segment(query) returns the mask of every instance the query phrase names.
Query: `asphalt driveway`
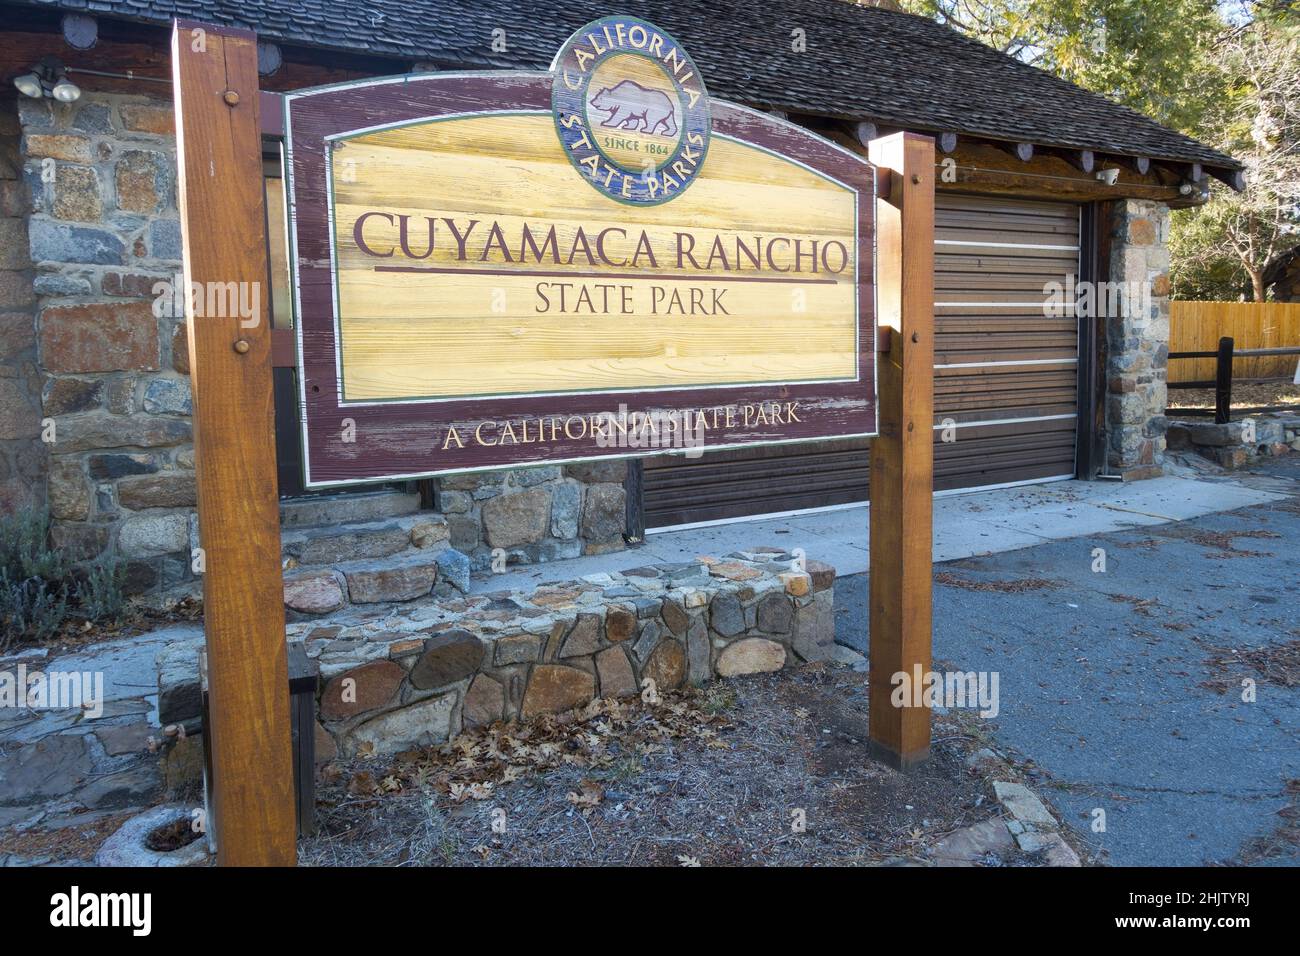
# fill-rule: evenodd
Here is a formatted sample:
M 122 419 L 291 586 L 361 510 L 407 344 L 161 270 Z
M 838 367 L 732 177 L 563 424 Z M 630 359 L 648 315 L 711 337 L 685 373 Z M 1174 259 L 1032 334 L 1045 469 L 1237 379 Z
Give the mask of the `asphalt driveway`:
M 1192 520 L 1056 541 L 1016 551 L 935 565 L 935 657 L 949 668 L 1000 673 L 1000 714 L 988 722 L 994 748 L 1037 766 L 1036 786 L 1105 862 L 1116 865 L 1191 865 L 1230 861 L 1300 865 L 1297 811 L 1300 792 L 1300 497 Z M 836 583 L 837 640 L 866 653 L 866 574 L 844 577 Z M 1243 702 L 1243 680 L 1254 681 L 1255 702 Z M 1091 829 L 1097 808 L 1105 811 L 1105 832 Z M 1096 548 L 1105 549 L 1105 571 L 1096 571 Z

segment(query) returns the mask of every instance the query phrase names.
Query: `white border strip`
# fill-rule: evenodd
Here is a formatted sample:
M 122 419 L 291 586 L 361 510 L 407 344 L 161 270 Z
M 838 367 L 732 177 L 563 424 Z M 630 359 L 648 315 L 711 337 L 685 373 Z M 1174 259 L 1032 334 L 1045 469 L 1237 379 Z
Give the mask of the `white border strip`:
M 1045 310 L 1043 315 L 1047 315 L 1046 309 L 1075 309 L 1075 303 L 1062 303 L 1051 306 L 1044 298 L 1033 302 L 1006 302 L 956 301 L 934 302 L 935 307 L 960 307 L 1013 308 L 1029 308 Z M 1062 318 L 1068 318 L 1073 317 L 1068 315 L 1054 316 L 1047 317 Z
M 802 516 L 868 507 L 868 502 L 864 501 L 768 513 L 760 515 L 725 518 L 675 525 L 662 526 L 644 529 L 647 535 L 720 526 L 737 523 Z
M 935 240 L 934 245 L 939 246 L 955 246 L 1018 249 L 1030 249 L 1068 251 L 1079 251 L 1079 244 L 1069 245 L 1012 243 L 960 240 Z
M 1077 358 L 1057 358 L 1030 360 L 1011 360 L 980 362 L 936 364 L 932 367 L 936 369 L 996 367 L 1049 365 L 1077 364 L 1078 360 Z
M 1002 419 L 998 420 L 987 420 L 963 422 L 955 422 L 951 425 L 937 424 L 933 426 L 934 430 L 938 430 L 949 427 L 960 428 L 1025 423 L 1043 421 L 1077 419 L 1077 413 Z
M 954 497 L 994 490 L 1075 480 L 1076 476 L 1072 474 L 1029 479 L 978 486 L 951 489 L 935 492 L 933 497 Z

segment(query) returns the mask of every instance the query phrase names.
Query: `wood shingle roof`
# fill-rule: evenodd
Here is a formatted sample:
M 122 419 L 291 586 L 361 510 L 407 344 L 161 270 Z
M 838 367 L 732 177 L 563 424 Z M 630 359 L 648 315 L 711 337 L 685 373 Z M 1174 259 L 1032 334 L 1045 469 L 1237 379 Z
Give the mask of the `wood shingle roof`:
M 26 5 L 155 23 L 179 17 L 253 29 L 261 38 L 287 44 L 432 61 L 445 68 L 546 68 L 565 38 L 586 22 L 620 11 L 648 19 L 675 35 L 693 55 L 712 94 L 743 103 L 794 112 L 874 122 L 922 131 L 942 132 L 1233 169 L 1241 167 L 1235 160 L 1151 119 L 918 16 L 834 0 L 788 0 L 774 5 L 736 0 L 572 0 L 564 4 L 531 0 L 72 0 L 23 0 Z M 493 52 L 494 30 L 504 30 L 505 52 Z M 807 50 L 795 52 L 796 31 L 802 31 Z

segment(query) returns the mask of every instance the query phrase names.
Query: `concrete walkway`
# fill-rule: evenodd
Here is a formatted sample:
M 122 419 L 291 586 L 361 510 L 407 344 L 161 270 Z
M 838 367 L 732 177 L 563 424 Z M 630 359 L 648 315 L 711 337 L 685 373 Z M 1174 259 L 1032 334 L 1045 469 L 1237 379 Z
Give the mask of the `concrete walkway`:
M 1032 547 L 1049 541 L 1183 520 L 1279 500 L 1284 494 L 1252 486 L 1246 481 L 1177 476 L 1135 483 L 1068 481 L 936 497 L 934 507 L 934 560 L 947 561 Z M 704 554 L 720 555 L 761 544 L 804 549 L 808 557 L 834 565 L 841 577 L 867 571 L 869 552 L 868 509 L 865 505 L 787 517 L 759 519 L 648 535 L 644 545 L 625 551 L 512 570 L 500 575 L 475 577 L 474 591 L 489 591 L 636 567 L 640 565 L 682 561 Z

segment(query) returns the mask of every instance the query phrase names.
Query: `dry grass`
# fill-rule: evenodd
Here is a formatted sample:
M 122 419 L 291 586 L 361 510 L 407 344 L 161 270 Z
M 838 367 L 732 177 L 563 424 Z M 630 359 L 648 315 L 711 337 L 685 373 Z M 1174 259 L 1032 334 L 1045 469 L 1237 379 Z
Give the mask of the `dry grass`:
M 1249 842 L 1242 850 L 1237 860 L 1232 861 L 1235 865 L 1250 866 L 1280 857 L 1291 858 L 1300 850 L 1300 780 L 1293 779 L 1286 782 L 1285 791 L 1290 799 L 1289 804 L 1278 811 L 1279 823 L 1272 831 Z
M 51 829 L 33 828 L 22 832 L 12 829 L 0 831 L 0 855 L 13 854 L 30 859 L 50 857 L 62 861 L 91 861 L 102 844 L 138 810 L 95 816 L 83 823 Z
M 1150 617 L 1153 609 L 1161 608 L 1160 602 L 1153 598 L 1141 598 L 1136 596 L 1116 593 L 1108 594 L 1108 599 L 1115 603 L 1127 603 L 1132 605 L 1135 613 Z
M 1215 676 L 1201 683 L 1201 686 L 1221 694 L 1241 688 L 1241 674 L 1247 670 L 1254 671 L 1260 681 L 1288 689 L 1300 686 L 1300 640 L 1293 640 L 1280 644 L 1268 644 L 1258 648 L 1246 649 L 1211 647 L 1212 656 L 1203 662 L 1216 672 Z
M 979 721 L 963 713 L 937 718 L 932 760 L 918 771 L 901 775 L 869 759 L 866 742 L 867 700 L 864 676 L 838 666 L 810 665 L 795 670 L 717 682 L 707 690 L 672 695 L 659 704 L 600 702 L 570 715 L 469 734 L 442 747 L 336 765 L 318 792 L 320 833 L 300 846 L 300 859 L 309 865 L 862 865 L 920 860 L 926 848 L 946 835 L 998 813 L 985 777 L 965 766 L 965 755 L 985 743 Z M 1035 865 L 1038 861 L 1018 855 L 1002 862 Z
M 1271 557 L 1274 553 L 1237 548 L 1234 539 L 1241 538 L 1264 539 L 1276 539 L 1282 537 L 1279 533 L 1268 530 L 1258 529 L 1235 531 L 1214 531 L 1183 524 L 1172 524 L 1150 529 L 1150 533 L 1162 537 L 1183 540 L 1204 548 L 1209 552 L 1206 557 L 1211 559 L 1249 557 Z
M 1029 578 L 1006 580 L 976 580 L 955 575 L 947 571 L 934 574 L 934 581 L 941 585 L 974 591 L 1008 593 L 1022 593 L 1042 590 L 1055 589 L 1061 586 L 1061 582 L 1055 580 L 1036 578 Z
M 1241 409 L 1262 406 L 1278 406 L 1293 407 L 1300 412 L 1300 387 L 1285 380 L 1279 380 L 1274 382 L 1256 383 L 1234 383 L 1232 390 L 1232 407 Z M 1215 391 L 1210 389 L 1169 390 L 1168 407 L 1172 409 L 1186 408 L 1211 409 L 1215 408 Z

